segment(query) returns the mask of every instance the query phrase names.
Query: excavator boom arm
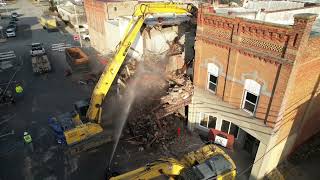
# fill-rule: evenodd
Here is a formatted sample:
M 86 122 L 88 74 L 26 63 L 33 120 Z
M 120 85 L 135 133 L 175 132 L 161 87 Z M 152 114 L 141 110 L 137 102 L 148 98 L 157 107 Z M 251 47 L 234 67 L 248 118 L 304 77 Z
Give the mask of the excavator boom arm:
M 168 13 L 183 14 L 192 13 L 194 7 L 190 4 L 186 5 L 187 4 L 167 3 L 145 3 L 141 4 L 138 4 L 135 9 L 132 20 L 129 23 L 125 32 L 125 35 L 122 41 L 120 42 L 113 59 L 110 64 L 110 65 L 106 67 L 101 76 L 93 91 L 86 117 L 90 120 L 100 123 L 101 119 L 102 107 L 101 107 L 104 99 L 108 92 L 117 74 L 127 55 L 129 49 L 134 42 L 147 16 L 151 14 L 161 14 Z
M 180 164 L 177 160 L 170 158 L 166 160 L 159 160 L 153 163 L 137 169 L 118 176 L 110 178 L 110 180 L 128 180 L 145 179 L 149 179 L 156 178 L 162 175 L 173 177 L 179 175 L 181 171 L 184 167 L 184 165 Z

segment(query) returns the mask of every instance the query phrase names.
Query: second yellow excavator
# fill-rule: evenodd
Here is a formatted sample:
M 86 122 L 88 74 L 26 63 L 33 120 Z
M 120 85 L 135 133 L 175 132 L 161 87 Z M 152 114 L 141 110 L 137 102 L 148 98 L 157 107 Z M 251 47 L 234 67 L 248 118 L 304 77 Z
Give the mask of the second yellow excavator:
M 93 91 L 90 101 L 79 101 L 74 104 L 75 108 L 74 112 L 69 112 L 53 118 L 49 118 L 49 124 L 54 131 L 56 137 L 58 142 L 65 143 L 70 147 L 71 153 L 75 153 L 98 146 L 104 143 L 112 140 L 111 135 L 112 133 L 104 131 L 100 124 L 101 123 L 102 105 L 105 98 L 114 80 L 126 57 L 129 49 L 134 42 L 143 25 L 145 20 L 151 15 L 158 15 L 172 13 L 179 15 L 184 14 L 192 16 L 195 11 L 195 8 L 192 4 L 155 2 L 156 3 L 142 3 L 137 5 L 132 18 L 125 32 L 125 36 L 120 43 L 112 60 L 109 66 L 106 67 L 101 76 Z
M 221 149 L 215 145 L 210 144 L 202 147 L 196 151 L 191 152 L 184 155 L 180 161 L 172 158 L 164 159 L 160 159 L 154 162 L 132 171 L 122 174 L 118 176 L 111 177 L 110 180 L 141 180 L 158 179 L 197 180 L 234 180 L 236 176 L 236 167 L 232 159 Z

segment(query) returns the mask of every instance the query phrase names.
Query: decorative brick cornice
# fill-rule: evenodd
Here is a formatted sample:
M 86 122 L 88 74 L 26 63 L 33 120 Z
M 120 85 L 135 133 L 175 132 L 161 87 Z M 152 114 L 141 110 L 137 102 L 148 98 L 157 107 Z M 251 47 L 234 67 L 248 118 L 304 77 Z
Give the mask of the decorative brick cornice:
M 231 48 L 236 50 L 240 53 L 247 56 L 257 58 L 260 60 L 262 60 L 270 63 L 285 64 L 293 64 L 293 61 L 288 60 L 288 59 L 276 57 L 271 54 L 269 54 L 251 49 L 252 48 L 243 47 L 239 45 L 229 42 L 222 41 L 217 39 L 213 39 L 213 38 L 204 34 L 198 33 L 197 34 L 197 40 L 199 40 L 209 44 L 212 44 L 219 47 L 228 49 Z
M 298 14 L 294 16 L 295 23 L 291 26 L 287 25 L 282 25 L 260 21 L 247 19 L 238 17 L 219 15 L 216 14 L 200 13 L 198 21 L 197 38 L 220 47 L 237 49 L 239 52 L 248 56 L 253 56 L 265 61 L 271 61 L 268 59 L 272 59 L 272 62 L 292 64 L 299 54 L 298 51 L 302 50 L 306 46 L 312 25 L 317 16 L 316 14 L 305 13 L 303 14 Z

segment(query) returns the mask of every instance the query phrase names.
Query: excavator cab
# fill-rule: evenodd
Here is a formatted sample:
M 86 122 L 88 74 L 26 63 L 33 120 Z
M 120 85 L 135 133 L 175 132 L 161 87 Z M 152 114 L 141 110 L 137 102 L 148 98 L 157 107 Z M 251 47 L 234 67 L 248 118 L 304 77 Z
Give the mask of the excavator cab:
M 74 103 L 74 108 L 78 117 L 76 118 L 78 118 L 84 123 L 85 123 L 89 122 L 87 118 L 86 117 L 86 116 L 89 106 L 90 99 L 85 99 L 87 100 L 81 100 Z
M 182 170 L 181 174 L 180 174 L 178 179 L 185 180 L 206 180 L 210 179 L 219 180 L 217 179 L 222 180 L 226 179 L 231 180 L 235 179 L 236 171 L 234 164 L 229 160 L 226 159 L 223 155 L 219 154 L 218 154 L 203 162 L 199 164 L 197 164 L 192 167 L 187 168 Z

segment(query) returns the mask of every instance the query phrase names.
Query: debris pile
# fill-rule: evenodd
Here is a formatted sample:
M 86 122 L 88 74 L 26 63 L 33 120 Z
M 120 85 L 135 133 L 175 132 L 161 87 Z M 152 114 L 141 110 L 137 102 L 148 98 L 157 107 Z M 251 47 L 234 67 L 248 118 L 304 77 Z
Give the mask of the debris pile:
M 125 87 L 134 76 L 138 76 L 137 81 L 138 79 L 139 94 L 130 113 L 126 128 L 124 130 L 124 140 L 128 142 L 139 146 L 139 151 L 152 147 L 160 148 L 167 151 L 170 145 L 174 143 L 177 136 L 177 130 L 184 127 L 185 117 L 176 113 L 179 109 L 183 108 L 191 102 L 191 98 L 193 94 L 193 85 L 189 77 L 182 74 L 170 73 L 164 73 L 165 68 L 160 67 L 161 62 L 151 61 L 144 61 L 143 63 L 142 70 L 138 70 L 140 61 L 125 65 L 120 76 L 120 85 Z
M 179 109 L 184 107 L 190 103 L 193 93 L 193 85 L 189 77 L 182 74 L 178 75 L 174 74 L 172 74 L 168 76 L 168 80 L 169 88 L 166 95 L 160 98 L 160 105 L 153 109 L 153 111 L 155 114 L 157 119 L 160 119 L 168 115 L 173 113 Z
M 147 148 L 154 147 L 161 148 L 168 151 L 168 146 L 174 143 L 174 141 L 177 136 L 177 129 L 183 124 L 184 117 L 177 115 L 173 115 L 167 116 L 160 121 L 156 120 L 155 116 L 151 115 L 146 115 L 145 116 L 145 112 L 138 117 L 128 120 L 127 127 L 125 130 L 126 136 L 132 136 L 124 140 L 132 144 L 139 145 L 140 147 Z

